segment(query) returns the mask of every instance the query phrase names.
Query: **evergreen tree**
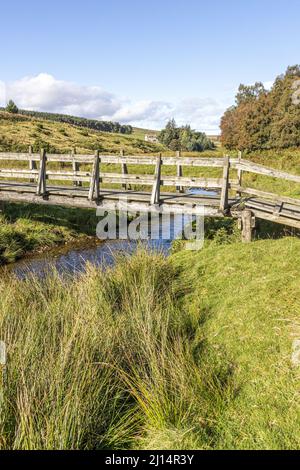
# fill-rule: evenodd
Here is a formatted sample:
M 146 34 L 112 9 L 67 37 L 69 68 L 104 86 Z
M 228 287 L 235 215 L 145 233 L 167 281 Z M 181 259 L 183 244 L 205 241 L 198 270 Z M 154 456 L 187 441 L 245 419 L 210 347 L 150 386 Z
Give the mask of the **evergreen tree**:
M 11 100 L 10 99 L 6 107 L 6 111 L 9 113 L 13 113 L 14 114 L 18 113 L 18 108 L 15 103 Z
M 171 119 L 167 124 L 165 128 L 160 132 L 159 137 L 159 141 L 168 147 L 169 149 L 174 150 L 197 151 L 201 152 L 201 151 L 214 148 L 213 142 L 208 139 L 205 133 L 193 131 L 189 125 L 177 127 L 175 120 Z

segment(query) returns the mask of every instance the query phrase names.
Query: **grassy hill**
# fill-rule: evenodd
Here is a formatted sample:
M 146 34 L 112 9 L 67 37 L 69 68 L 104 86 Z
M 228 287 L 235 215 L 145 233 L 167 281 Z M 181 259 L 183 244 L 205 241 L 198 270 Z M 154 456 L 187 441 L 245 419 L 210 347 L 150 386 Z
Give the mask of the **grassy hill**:
M 65 153 L 69 152 L 71 148 L 76 148 L 78 153 L 91 153 L 98 149 L 103 152 L 108 153 L 118 153 L 122 147 L 127 154 L 141 153 L 152 153 L 166 150 L 162 145 L 149 143 L 144 141 L 144 134 L 150 131 L 135 128 L 133 134 L 127 135 L 118 133 L 102 132 L 85 128 L 79 127 L 65 123 L 52 122 L 48 120 L 35 118 L 17 114 L 15 115 L 0 111 L 0 151 L 27 151 L 29 144 L 33 146 L 34 150 L 38 150 L 42 147 L 51 152 L 58 152 Z

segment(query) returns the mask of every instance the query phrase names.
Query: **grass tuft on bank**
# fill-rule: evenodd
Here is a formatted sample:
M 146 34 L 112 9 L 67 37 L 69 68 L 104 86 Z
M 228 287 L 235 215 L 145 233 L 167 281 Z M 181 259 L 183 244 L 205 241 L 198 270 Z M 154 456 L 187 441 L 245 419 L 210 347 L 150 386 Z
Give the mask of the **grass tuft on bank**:
M 0 265 L 11 263 L 22 257 L 28 253 L 40 251 L 56 246 L 72 242 L 83 240 L 88 237 L 95 235 L 97 220 L 95 211 L 75 208 L 73 209 L 56 206 L 40 206 L 32 204 L 24 204 L 2 203 L 0 213 Z

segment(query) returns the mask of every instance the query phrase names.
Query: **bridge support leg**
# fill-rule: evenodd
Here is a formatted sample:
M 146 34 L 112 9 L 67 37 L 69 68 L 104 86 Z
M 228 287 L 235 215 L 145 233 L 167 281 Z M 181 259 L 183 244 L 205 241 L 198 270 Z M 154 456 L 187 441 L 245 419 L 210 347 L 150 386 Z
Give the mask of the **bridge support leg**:
M 255 227 L 255 219 L 252 215 L 252 211 L 248 209 L 244 209 L 242 213 L 241 220 L 242 238 L 242 242 L 244 243 L 248 243 L 252 241 L 253 231 Z

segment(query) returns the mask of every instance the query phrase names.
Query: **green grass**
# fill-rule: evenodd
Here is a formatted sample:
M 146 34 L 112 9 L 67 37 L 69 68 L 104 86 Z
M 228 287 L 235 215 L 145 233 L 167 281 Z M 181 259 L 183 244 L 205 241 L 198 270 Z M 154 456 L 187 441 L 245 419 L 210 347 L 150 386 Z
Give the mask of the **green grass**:
M 300 416 L 297 398 L 299 383 L 299 367 L 293 367 L 291 363 L 292 341 L 300 336 L 299 321 L 300 293 L 299 278 L 300 272 L 296 256 L 300 246 L 300 239 L 284 238 L 279 240 L 266 240 L 247 245 L 236 243 L 219 246 L 211 244 L 200 254 L 184 251 L 176 255 L 174 261 L 189 278 L 189 283 L 193 285 L 193 290 L 185 298 L 185 309 L 197 320 L 201 311 L 204 316 L 201 333 L 207 354 L 211 351 L 212 357 L 212 368 L 217 356 L 223 365 L 227 364 L 232 366 L 232 386 L 229 394 L 223 402 L 223 410 L 214 422 L 214 448 L 269 449 L 300 448 L 299 424 Z
M 0 111 L 0 151 L 28 151 L 29 144 L 33 146 L 34 151 L 44 148 L 50 152 L 69 153 L 72 148 L 76 148 L 77 153 L 93 154 L 97 149 L 106 154 L 119 154 L 122 148 L 126 154 L 131 154 L 157 153 L 166 149 L 162 145 L 149 143 L 144 141 L 144 132 L 140 129 L 134 130 L 133 134 L 129 135 L 105 132 L 101 132 L 74 126 L 63 123 L 55 122 L 18 115 L 13 115 Z
M 2 203 L 0 215 L 0 265 L 11 263 L 22 257 L 27 253 L 37 251 L 41 251 L 55 246 L 86 239 L 95 236 L 97 218 L 94 210 L 89 210 L 74 208 L 74 209 L 50 206 L 45 207 L 31 204 L 24 204 Z
M 209 242 L 201 252 L 182 250 L 168 258 L 141 250 L 131 257 L 119 257 L 115 266 L 104 271 L 89 267 L 87 272 L 74 279 L 63 279 L 55 273 L 46 280 L 29 279 L 21 282 L 10 276 L 0 278 L 0 337 L 7 343 L 8 357 L 4 389 L 4 401 L 0 421 L 0 448 L 25 449 L 163 449 L 300 449 L 298 392 L 299 386 L 299 368 L 291 365 L 292 342 L 300 335 L 299 317 L 300 295 L 298 254 L 300 247 L 300 239 L 287 237 L 276 240 L 260 240 L 246 246 L 232 239 L 230 243 Z

